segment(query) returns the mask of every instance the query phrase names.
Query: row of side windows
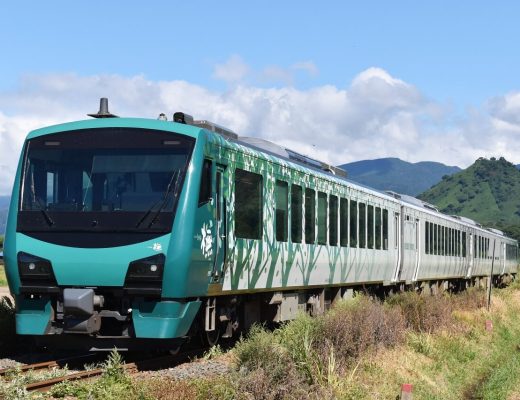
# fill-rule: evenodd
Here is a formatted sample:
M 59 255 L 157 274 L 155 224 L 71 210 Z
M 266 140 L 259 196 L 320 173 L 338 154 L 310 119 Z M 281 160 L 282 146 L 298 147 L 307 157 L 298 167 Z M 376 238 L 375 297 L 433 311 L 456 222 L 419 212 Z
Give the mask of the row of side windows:
M 492 258 L 492 256 L 490 250 L 490 239 L 477 235 L 475 235 L 474 246 L 474 257 L 483 259 Z
M 457 229 L 444 226 L 427 221 L 425 221 L 425 254 L 448 256 L 466 257 L 466 233 Z
M 316 203 L 316 191 L 312 189 L 293 184 L 289 187 L 289 183 L 277 179 L 275 186 L 275 230 L 276 240 L 284 242 L 290 240 L 294 243 L 302 243 L 304 238 L 307 244 L 328 244 L 334 246 L 367 248 L 388 250 L 388 210 L 317 191 Z M 263 176 L 236 168 L 235 175 L 235 236 L 239 238 L 261 239 L 263 222 L 262 208 L 263 204 L 262 193 Z M 289 197 L 290 201 L 291 216 L 289 224 Z M 327 230 L 327 219 L 329 222 Z

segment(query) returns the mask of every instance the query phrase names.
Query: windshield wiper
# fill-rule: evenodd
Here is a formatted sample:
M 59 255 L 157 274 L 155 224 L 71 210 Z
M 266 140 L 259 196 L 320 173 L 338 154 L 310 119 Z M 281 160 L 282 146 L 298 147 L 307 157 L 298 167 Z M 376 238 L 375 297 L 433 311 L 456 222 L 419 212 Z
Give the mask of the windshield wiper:
M 172 184 L 174 180 L 178 173 L 178 171 L 175 171 L 172 175 L 169 182 L 166 190 L 162 198 L 159 199 L 159 200 L 152 204 L 152 205 L 145 213 L 136 224 L 135 228 L 139 228 L 139 227 L 156 207 L 160 202 L 162 204 L 161 205 L 158 210 L 159 213 L 164 206 L 165 206 L 166 202 L 167 199 L 172 187 Z M 150 227 L 153 222 L 155 222 L 156 217 L 155 215 L 148 227 Z
M 181 175 L 180 171 L 176 171 L 172 177 L 166 190 L 163 201 L 161 205 L 157 211 L 155 212 L 154 216 L 148 225 L 149 229 L 154 223 L 158 217 L 163 208 L 167 205 L 168 201 L 169 201 L 170 193 L 176 193 L 176 189 L 180 180 Z M 172 184 L 175 177 L 175 184 L 172 185 Z
M 55 224 L 54 220 L 53 220 L 45 209 L 45 207 L 42 203 L 40 199 L 36 196 L 34 196 L 34 199 L 39 207 L 39 210 L 43 215 L 47 224 L 51 227 Z

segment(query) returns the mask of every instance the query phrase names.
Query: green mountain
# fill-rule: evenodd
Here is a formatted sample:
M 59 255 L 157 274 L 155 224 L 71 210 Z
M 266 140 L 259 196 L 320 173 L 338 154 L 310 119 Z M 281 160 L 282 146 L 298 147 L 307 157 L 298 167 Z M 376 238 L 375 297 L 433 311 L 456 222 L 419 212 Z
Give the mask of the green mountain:
M 516 235 L 515 231 L 520 232 L 520 171 L 511 163 L 502 157 L 498 159 L 493 158 L 489 159 L 480 158 L 467 169 L 453 175 L 443 177 L 440 182 L 417 197 L 435 205 L 443 212 L 449 214 L 455 214 L 471 218 L 486 226 L 493 226 L 504 230 L 512 235 Z
M 447 166 L 443 164 L 435 162 L 426 162 L 411 163 L 395 158 L 382 158 L 380 159 L 359 161 L 341 165 L 338 167 L 347 171 L 349 179 L 380 190 L 390 190 L 400 193 L 414 196 L 423 192 L 441 180 L 442 176 L 446 175 L 450 175 L 461 170 L 458 166 Z

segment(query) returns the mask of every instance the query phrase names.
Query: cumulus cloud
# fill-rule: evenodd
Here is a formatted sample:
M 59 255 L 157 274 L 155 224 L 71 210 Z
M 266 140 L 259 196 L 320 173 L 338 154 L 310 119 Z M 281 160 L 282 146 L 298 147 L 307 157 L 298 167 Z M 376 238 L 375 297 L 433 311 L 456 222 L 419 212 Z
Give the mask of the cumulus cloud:
M 110 97 L 110 111 L 121 116 L 132 116 L 154 118 L 162 111 L 171 117 L 174 111 L 184 111 L 200 119 L 207 119 L 228 127 L 242 135 L 260 137 L 336 165 L 358 160 L 393 156 L 412 162 L 430 160 L 466 167 L 479 157 L 502 156 L 513 162 L 520 162 L 518 138 L 520 131 L 520 93 L 511 93 L 491 99 L 479 109 L 469 109 L 463 117 L 456 119 L 448 107 L 425 97 L 418 88 L 379 68 L 370 68 L 359 73 L 346 88 L 326 85 L 300 90 L 289 85 L 275 88 L 265 88 L 241 82 L 248 70 L 239 66 L 244 62 L 237 58 L 234 62 L 228 63 L 227 76 L 223 65 L 219 75 L 235 85 L 224 91 L 217 91 L 184 81 L 152 81 L 143 76 L 125 77 L 116 75 L 82 76 L 67 74 L 24 77 L 13 91 L 0 93 L 0 194 L 6 194 L 10 191 L 23 139 L 29 130 L 42 126 L 85 118 L 85 114 L 97 111 L 99 97 Z

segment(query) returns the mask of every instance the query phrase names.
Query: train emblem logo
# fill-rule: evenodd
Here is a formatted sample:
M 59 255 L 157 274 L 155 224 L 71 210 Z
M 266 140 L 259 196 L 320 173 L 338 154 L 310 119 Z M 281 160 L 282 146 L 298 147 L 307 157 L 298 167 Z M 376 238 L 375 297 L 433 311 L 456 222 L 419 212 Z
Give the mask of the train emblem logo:
M 151 246 L 147 247 L 150 248 L 155 251 L 158 252 L 162 251 L 162 244 L 157 242 L 155 243 Z
M 211 257 L 213 252 L 213 241 L 211 229 L 213 225 L 211 220 L 209 223 L 204 223 L 201 229 L 202 236 L 201 241 L 201 249 L 203 256 L 207 259 Z

